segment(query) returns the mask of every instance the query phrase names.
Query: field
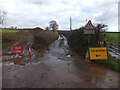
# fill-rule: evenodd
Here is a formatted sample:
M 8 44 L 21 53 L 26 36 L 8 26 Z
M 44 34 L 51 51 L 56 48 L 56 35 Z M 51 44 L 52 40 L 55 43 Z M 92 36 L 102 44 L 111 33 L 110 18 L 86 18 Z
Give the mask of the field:
M 109 42 L 114 43 L 118 43 L 120 38 L 120 33 L 114 32 L 108 32 L 106 33 L 106 37 L 108 41 Z
M 120 61 L 115 58 L 114 58 L 110 56 L 109 55 L 108 60 L 95 61 L 95 63 L 99 64 L 112 69 L 119 72 L 120 70 Z M 116 32 L 106 32 L 105 35 L 106 33 L 106 38 L 109 43 L 117 44 L 120 43 L 119 38 L 120 40 L 120 33 Z
M 50 31 L 52 32 L 47 31 L 35 30 L 1 30 L 2 34 L 2 50 L 6 50 L 8 48 L 13 44 L 18 41 L 22 41 L 21 42 L 26 39 L 32 37 L 30 36 L 34 36 L 35 37 L 36 35 L 40 37 L 38 39 L 40 40 L 36 40 L 36 38 L 35 38 L 35 42 L 34 46 L 36 47 L 37 46 L 42 48 L 43 46 L 48 45 L 54 41 L 58 36 L 58 34 L 59 33 L 55 32 Z
M 1 30 L 2 34 L 2 48 L 3 50 L 12 45 L 18 38 L 17 39 L 15 33 L 19 31 L 17 30 Z

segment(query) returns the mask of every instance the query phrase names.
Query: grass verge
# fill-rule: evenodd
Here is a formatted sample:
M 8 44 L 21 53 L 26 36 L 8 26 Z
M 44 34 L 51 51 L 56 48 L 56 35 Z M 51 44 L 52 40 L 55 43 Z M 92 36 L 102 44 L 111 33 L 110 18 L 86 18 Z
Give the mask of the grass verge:
M 68 43 L 73 50 L 75 50 L 75 52 L 76 52 L 84 58 L 85 58 L 86 52 L 88 48 L 88 44 L 87 40 L 88 40 L 87 36 L 83 34 L 84 33 L 80 30 L 73 30 L 75 31 L 63 32 L 65 31 L 59 33 L 66 35 L 65 36 L 67 37 L 68 41 Z M 105 65 L 103 66 L 107 67 L 111 69 L 119 72 L 120 70 L 120 61 L 116 59 L 109 56 L 108 60 L 103 60 L 95 61 L 96 64 Z M 120 34 L 120 33 L 108 33 L 107 31 L 106 35 L 108 42 L 116 42 L 117 43 L 118 42 L 118 38 Z M 95 41 L 95 36 L 93 36 L 91 41 L 93 42 L 93 47 L 95 47 L 95 43 L 97 43 L 93 41 Z
M 118 32 L 106 32 L 105 35 L 106 33 L 106 37 L 108 41 L 109 42 L 118 43 L 120 37 L 120 33 Z
M 15 30 L 4 29 L 0 31 L 2 34 L 2 50 L 5 50 L 6 49 L 17 41 L 21 39 L 25 40 L 24 39 L 24 37 L 28 37 L 28 33 L 30 33 L 28 31 L 30 30 L 17 30 L 13 29 Z
M 3 50 L 12 45 L 17 39 L 15 33 L 19 31 L 17 30 L 2 30 L 2 48 Z
M 110 56 L 109 56 L 108 60 L 105 60 L 95 61 L 95 63 L 102 65 L 111 69 L 118 72 L 120 71 L 120 61 Z

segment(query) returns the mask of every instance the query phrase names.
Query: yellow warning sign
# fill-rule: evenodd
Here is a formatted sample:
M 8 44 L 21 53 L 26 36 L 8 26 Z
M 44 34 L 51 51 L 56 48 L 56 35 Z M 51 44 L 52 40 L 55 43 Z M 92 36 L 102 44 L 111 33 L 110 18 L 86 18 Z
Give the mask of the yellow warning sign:
M 89 48 L 90 56 L 90 60 L 97 60 L 104 59 L 108 59 L 107 50 L 107 48 L 105 47 L 97 47 L 93 48 Z

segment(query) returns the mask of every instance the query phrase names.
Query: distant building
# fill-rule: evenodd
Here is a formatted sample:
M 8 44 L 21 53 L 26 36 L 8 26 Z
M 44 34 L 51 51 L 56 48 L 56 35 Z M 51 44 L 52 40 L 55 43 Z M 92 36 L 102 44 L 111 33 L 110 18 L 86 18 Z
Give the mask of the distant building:
M 37 28 L 34 28 L 34 30 L 43 30 L 41 31 L 45 30 L 39 27 L 35 27 Z

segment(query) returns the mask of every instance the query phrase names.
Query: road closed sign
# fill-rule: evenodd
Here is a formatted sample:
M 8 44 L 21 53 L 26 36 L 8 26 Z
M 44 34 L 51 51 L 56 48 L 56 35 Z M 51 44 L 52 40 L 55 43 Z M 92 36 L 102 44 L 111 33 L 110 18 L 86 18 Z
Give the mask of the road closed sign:
M 15 54 L 23 54 L 24 47 L 25 46 L 21 45 L 16 46 L 18 45 L 12 47 L 12 53 Z
M 89 48 L 90 56 L 90 60 L 103 60 L 101 59 L 107 60 L 108 59 L 107 48 L 105 47 L 97 47 L 93 48 Z

